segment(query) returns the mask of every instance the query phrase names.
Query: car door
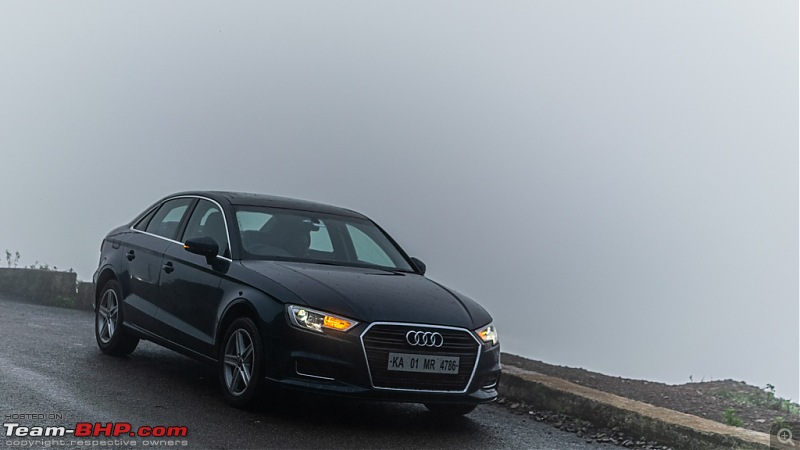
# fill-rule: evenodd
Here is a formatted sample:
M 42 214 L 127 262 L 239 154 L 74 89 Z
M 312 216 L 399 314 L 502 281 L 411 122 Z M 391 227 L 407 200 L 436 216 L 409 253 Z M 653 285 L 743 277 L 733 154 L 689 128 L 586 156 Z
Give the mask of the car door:
M 170 271 L 161 273 L 159 285 L 159 307 L 156 317 L 158 334 L 190 350 L 206 355 L 213 355 L 214 335 L 218 310 L 223 299 L 223 292 L 220 288 L 221 281 L 230 264 L 230 248 L 226 223 L 222 208 L 217 203 L 204 199 L 199 199 L 187 222 L 181 241 L 199 237 L 211 237 L 216 241 L 220 249 L 215 261 L 211 265 L 204 256 L 191 253 L 178 245 L 167 248 L 164 257 L 164 267 L 170 267 Z
M 166 201 L 152 211 L 135 225 L 125 241 L 122 249 L 127 267 L 120 279 L 125 297 L 124 308 L 124 316 L 128 323 L 149 331 L 153 331 L 154 319 L 157 309 L 159 282 L 162 266 L 163 254 L 167 247 L 174 244 L 177 233 L 189 207 L 195 199 L 189 198 L 179 198 Z

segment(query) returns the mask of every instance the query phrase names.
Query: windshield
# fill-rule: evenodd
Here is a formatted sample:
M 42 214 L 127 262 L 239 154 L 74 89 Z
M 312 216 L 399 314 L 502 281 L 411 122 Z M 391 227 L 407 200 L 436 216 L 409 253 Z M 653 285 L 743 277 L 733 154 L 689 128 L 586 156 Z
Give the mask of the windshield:
M 401 252 L 381 230 L 369 220 L 286 209 L 248 206 L 237 206 L 235 215 L 243 251 L 242 259 L 282 260 L 365 267 L 376 267 L 413 272 L 412 268 L 403 256 Z

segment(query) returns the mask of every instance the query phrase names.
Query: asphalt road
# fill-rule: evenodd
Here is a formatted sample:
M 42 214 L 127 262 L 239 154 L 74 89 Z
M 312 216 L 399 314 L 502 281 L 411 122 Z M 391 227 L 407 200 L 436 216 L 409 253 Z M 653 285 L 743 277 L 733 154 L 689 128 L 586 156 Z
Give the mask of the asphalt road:
M 432 416 L 421 405 L 369 403 L 289 395 L 274 395 L 254 411 L 237 410 L 224 404 L 214 369 L 148 342 L 142 342 L 130 357 L 117 358 L 104 355 L 97 348 L 93 332 L 93 313 L 20 303 L 0 299 L 0 413 L 4 423 L 17 423 L 21 426 L 62 426 L 73 428 L 77 422 L 128 422 L 134 426 L 188 426 L 188 436 L 169 446 L 159 443 L 159 448 L 235 449 L 244 448 L 380 448 L 466 449 L 471 448 L 554 449 L 563 450 L 621 448 L 607 444 L 589 444 L 576 436 L 513 413 L 497 405 L 484 405 L 464 418 L 442 419 Z M 5 425 L 0 448 L 43 448 L 53 441 L 42 437 L 7 437 Z M 78 438 L 67 436 L 66 441 L 49 448 L 91 448 L 77 444 Z M 90 438 L 96 445 L 112 443 L 113 437 Z M 142 448 L 148 439 L 138 438 L 135 448 Z M 132 446 L 118 439 L 116 449 Z M 27 414 L 42 414 L 44 418 L 28 418 Z

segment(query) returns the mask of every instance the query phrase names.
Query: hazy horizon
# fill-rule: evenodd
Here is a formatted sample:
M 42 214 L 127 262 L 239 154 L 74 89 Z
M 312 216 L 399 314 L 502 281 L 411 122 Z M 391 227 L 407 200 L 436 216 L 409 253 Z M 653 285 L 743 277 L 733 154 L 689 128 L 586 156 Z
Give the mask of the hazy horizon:
M 273 3 L 150 2 L 56 3 L 3 2 L 0 7 L 0 149 L 2 153 L 0 249 L 22 253 L 20 264 L 47 263 L 90 280 L 104 235 L 168 193 L 192 189 L 240 190 L 301 198 L 355 209 L 374 218 L 411 254 L 427 262 L 429 276 L 481 302 L 495 318 L 504 352 L 614 375 L 673 383 L 730 378 L 761 386 L 772 383 L 780 396 L 800 399 L 800 328 L 798 242 L 798 6 L 797 2 L 693 1 L 569 1 L 516 3 L 448 2 L 307 2 Z

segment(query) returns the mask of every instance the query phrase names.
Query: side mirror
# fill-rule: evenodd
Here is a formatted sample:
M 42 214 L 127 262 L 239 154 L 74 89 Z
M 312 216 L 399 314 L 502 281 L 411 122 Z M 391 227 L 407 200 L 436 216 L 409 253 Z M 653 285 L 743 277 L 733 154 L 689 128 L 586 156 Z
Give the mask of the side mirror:
M 219 246 L 213 238 L 206 236 L 204 236 L 187 240 L 184 244 L 184 249 L 191 253 L 205 256 L 208 263 L 211 264 L 215 261 L 219 250 Z
M 415 257 L 411 257 L 410 259 L 414 264 L 421 275 L 424 275 L 426 271 L 426 265 L 419 259 Z

